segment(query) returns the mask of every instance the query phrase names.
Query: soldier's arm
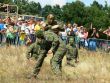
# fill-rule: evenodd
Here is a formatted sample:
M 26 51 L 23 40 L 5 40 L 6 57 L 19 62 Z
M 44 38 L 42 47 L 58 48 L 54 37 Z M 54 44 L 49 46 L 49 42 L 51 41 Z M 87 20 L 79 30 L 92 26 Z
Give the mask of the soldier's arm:
M 34 43 L 28 47 L 26 54 L 27 59 L 31 58 L 32 56 L 32 51 L 34 47 Z
M 51 51 L 53 52 L 58 45 L 59 43 L 59 39 L 57 35 L 50 31 L 46 31 L 45 34 L 45 39 L 48 41 L 52 42 L 52 44 L 50 50 Z
M 58 46 L 59 44 L 59 39 L 57 37 L 55 38 L 54 39 L 52 43 L 51 49 L 50 49 L 53 53 L 54 51 Z

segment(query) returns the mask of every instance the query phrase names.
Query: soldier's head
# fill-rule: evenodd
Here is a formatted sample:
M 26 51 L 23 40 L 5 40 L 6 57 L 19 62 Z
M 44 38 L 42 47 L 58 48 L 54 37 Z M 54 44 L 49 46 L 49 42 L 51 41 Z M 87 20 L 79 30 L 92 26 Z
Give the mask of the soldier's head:
M 72 37 L 69 38 L 69 43 L 70 45 L 74 44 L 74 38 Z
M 39 43 L 41 43 L 44 38 L 44 32 L 42 30 L 38 30 L 36 33 L 37 41 Z
M 49 25 L 50 24 L 55 20 L 55 18 L 53 14 L 49 14 L 47 17 L 47 21 Z

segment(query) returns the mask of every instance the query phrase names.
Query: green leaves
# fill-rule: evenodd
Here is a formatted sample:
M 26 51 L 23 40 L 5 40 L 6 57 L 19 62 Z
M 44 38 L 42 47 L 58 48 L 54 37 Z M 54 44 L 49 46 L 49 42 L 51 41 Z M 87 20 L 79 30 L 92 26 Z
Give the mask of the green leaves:
M 70 3 L 66 3 L 62 8 L 58 5 L 53 6 L 49 5 L 47 5 L 42 8 L 40 4 L 41 3 L 37 3 L 33 1 L 28 2 L 30 1 L 26 0 L 14 0 L 14 3 L 13 0 L 0 0 L 0 3 L 5 3 L 14 4 L 18 5 L 19 9 L 19 14 L 28 14 L 42 16 L 46 18 L 48 14 L 52 13 L 53 14 L 54 14 L 56 19 L 61 21 L 73 23 L 78 23 L 78 25 L 82 25 L 88 28 L 89 28 L 91 23 L 93 24 L 93 27 L 100 28 L 108 28 L 106 27 L 110 26 L 110 5 L 109 7 L 106 1 L 105 2 L 105 6 L 104 6 L 100 4 L 95 0 L 90 6 L 84 6 L 86 5 L 82 2 L 78 0 L 74 2 Z

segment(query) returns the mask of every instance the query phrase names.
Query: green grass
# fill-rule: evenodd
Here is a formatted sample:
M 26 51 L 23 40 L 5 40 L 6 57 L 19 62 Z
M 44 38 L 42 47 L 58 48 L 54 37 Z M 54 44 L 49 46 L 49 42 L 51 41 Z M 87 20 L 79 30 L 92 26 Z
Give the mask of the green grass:
M 39 80 L 31 79 L 27 79 L 26 77 L 32 70 L 34 66 L 36 61 L 32 59 L 31 60 L 27 60 L 25 56 L 26 48 L 27 47 L 17 47 L 19 48 L 12 47 L 8 48 L 5 47 L 1 48 L 0 49 L 0 83 L 74 83 L 72 82 L 77 83 L 110 83 L 110 54 L 107 54 L 103 52 L 91 52 L 81 49 L 79 52 L 79 62 L 76 67 L 70 67 L 65 64 L 66 60 L 64 57 L 63 61 L 63 65 L 62 70 L 63 68 L 63 74 L 62 78 L 56 77 L 52 72 L 50 66 L 50 60 L 52 56 L 53 55 L 48 55 L 45 60 L 43 66 L 39 75 Z

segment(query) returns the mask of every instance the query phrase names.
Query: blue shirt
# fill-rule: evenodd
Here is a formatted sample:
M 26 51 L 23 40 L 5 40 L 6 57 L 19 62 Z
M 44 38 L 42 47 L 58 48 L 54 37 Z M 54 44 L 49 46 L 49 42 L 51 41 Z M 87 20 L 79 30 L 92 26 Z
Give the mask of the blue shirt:
M 0 23 L 0 31 L 4 29 L 4 24 L 2 23 Z

